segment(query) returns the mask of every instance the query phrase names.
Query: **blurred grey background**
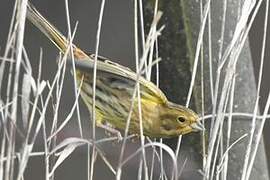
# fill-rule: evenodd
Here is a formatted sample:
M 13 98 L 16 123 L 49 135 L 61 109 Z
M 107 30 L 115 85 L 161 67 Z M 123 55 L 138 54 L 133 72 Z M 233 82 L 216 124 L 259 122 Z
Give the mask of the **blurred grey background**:
M 121 63 L 123 65 L 133 68 L 135 63 L 134 55 L 133 18 L 133 1 L 127 0 L 115 0 L 113 1 L 106 1 L 106 6 L 105 8 L 101 34 L 99 54 L 103 56 L 108 57 L 113 61 Z M 75 1 L 69 1 L 71 28 L 73 29 L 78 20 L 78 25 L 77 32 L 73 42 L 87 52 L 94 52 L 95 48 L 96 34 L 100 5 L 100 1 L 80 0 Z M 43 71 L 42 76 L 45 80 L 53 78 L 56 71 L 56 62 L 58 50 L 33 26 L 27 21 L 26 27 L 24 44 L 29 53 L 29 57 L 32 62 L 33 73 L 36 75 L 40 49 L 43 48 Z M 48 0 L 44 1 L 32 1 L 39 11 L 62 32 L 66 34 L 67 25 L 65 11 L 64 0 Z M 81 148 L 73 155 L 57 170 L 56 179 L 86 179 L 86 172 L 85 149 Z M 255 70 L 255 75 L 257 77 L 260 60 L 260 53 L 262 41 L 264 16 L 264 8 L 261 8 L 249 36 Z M 0 9 L 0 55 L 3 55 L 4 50 L 14 3 L 14 1 L 5 0 L 1 0 Z M 70 73 L 67 73 L 65 85 L 65 90 L 63 94 L 62 103 L 61 114 L 64 118 L 69 112 L 75 99 L 70 95 L 74 92 Z M 43 175 L 43 169 L 38 158 L 34 158 L 30 162 L 34 166 L 28 166 L 32 168 L 27 170 L 26 179 L 35 179 Z M 266 101 L 266 96 L 269 90 L 270 83 L 269 82 L 270 71 L 265 68 L 261 96 L 261 105 L 263 108 Z M 107 179 L 109 172 L 104 172 L 103 163 L 97 163 L 98 170 L 96 179 Z M 78 135 L 78 131 L 71 128 L 63 131 L 63 139 L 70 136 Z M 82 104 L 81 109 L 81 117 L 86 120 L 89 119 L 87 111 Z M 123 179 L 130 177 L 132 173 L 137 174 L 131 166 L 127 169 L 126 174 Z M 266 47 L 265 67 L 269 67 L 270 63 L 269 61 L 270 53 Z M 265 136 L 270 136 L 270 127 L 267 121 L 264 132 Z M 110 149 L 111 159 L 115 158 L 116 162 L 118 157 L 113 157 L 114 151 L 116 152 L 118 147 L 112 144 L 115 150 Z M 264 141 L 267 149 L 266 152 L 270 152 L 270 142 Z M 132 143 L 131 149 L 137 145 Z M 76 126 L 76 120 L 74 120 L 74 126 Z M 83 125 L 88 126 L 87 121 Z M 269 32 L 268 30 L 268 43 L 269 41 Z M 267 156 L 270 157 L 270 153 Z

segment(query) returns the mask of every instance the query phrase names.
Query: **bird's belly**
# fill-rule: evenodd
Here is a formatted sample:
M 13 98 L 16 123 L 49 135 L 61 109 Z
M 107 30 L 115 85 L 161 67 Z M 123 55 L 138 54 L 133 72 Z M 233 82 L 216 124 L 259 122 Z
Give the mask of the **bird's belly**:
M 95 108 L 98 113 L 101 117 L 103 123 L 109 123 L 114 127 L 122 130 L 126 128 L 126 123 L 128 119 L 131 108 L 133 91 L 131 85 L 127 84 L 128 87 L 125 90 L 122 85 L 120 89 L 109 83 L 106 84 L 106 81 L 102 78 L 97 77 L 96 81 L 95 96 Z M 141 106 L 142 110 L 139 114 L 138 102 L 139 101 L 135 100 L 130 118 L 129 132 L 139 134 L 140 130 L 140 114 L 142 118 L 142 122 L 144 133 L 148 135 L 152 133 L 158 129 L 155 128 L 157 124 L 154 122 L 158 119 L 154 116 L 158 116 L 158 112 L 155 109 L 155 104 L 151 104 L 147 103 L 143 100 L 141 102 Z M 93 102 L 93 87 L 92 78 L 86 77 L 81 87 L 81 96 L 84 102 L 87 106 L 91 113 Z M 80 82 L 78 78 L 78 85 Z M 100 118 L 99 116 L 95 118 Z

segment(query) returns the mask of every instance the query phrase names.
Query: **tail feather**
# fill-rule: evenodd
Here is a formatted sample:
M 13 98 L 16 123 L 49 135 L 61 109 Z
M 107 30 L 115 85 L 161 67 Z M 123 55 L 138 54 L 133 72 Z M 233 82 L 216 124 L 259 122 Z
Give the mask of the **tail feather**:
M 61 33 L 51 24 L 42 16 L 30 2 L 28 2 L 27 11 L 27 19 L 31 21 L 35 26 L 49 38 L 62 53 L 65 53 L 68 47 L 68 41 L 62 33 Z M 90 58 L 85 53 L 74 45 L 72 46 L 73 48 L 74 56 L 78 59 L 83 59 Z

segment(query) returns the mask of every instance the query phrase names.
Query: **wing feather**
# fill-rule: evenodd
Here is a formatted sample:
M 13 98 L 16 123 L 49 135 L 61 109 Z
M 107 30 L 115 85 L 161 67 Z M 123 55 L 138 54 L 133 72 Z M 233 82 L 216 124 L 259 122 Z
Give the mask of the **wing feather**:
M 118 78 L 119 80 L 130 81 L 129 83 L 133 83 L 135 86 L 135 84 L 137 80 L 139 81 L 141 90 L 145 92 L 141 94 L 147 99 L 161 103 L 166 103 L 167 99 L 163 92 L 155 85 L 150 81 L 147 80 L 141 76 L 138 77 L 137 74 L 128 68 L 119 64 L 112 62 L 114 63 L 109 62 L 109 64 L 107 60 L 103 61 L 99 60 L 98 59 L 97 68 L 98 73 L 100 73 L 104 75 L 112 76 L 112 74 L 114 78 Z M 94 65 L 94 61 L 89 56 L 89 60 L 83 61 L 75 61 L 75 65 L 78 70 L 82 72 L 86 72 L 89 73 L 93 71 Z M 119 88 L 121 86 L 121 82 L 120 84 L 118 83 Z M 71 63 L 71 59 L 69 59 L 68 62 Z M 120 82 L 122 81 L 117 81 Z

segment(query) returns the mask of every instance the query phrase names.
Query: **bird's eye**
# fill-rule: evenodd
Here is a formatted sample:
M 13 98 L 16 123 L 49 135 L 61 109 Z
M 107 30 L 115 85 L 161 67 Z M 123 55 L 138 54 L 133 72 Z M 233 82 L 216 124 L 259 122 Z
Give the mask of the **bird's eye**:
M 185 118 L 181 117 L 180 115 L 177 119 L 180 123 L 184 123 L 186 121 Z

